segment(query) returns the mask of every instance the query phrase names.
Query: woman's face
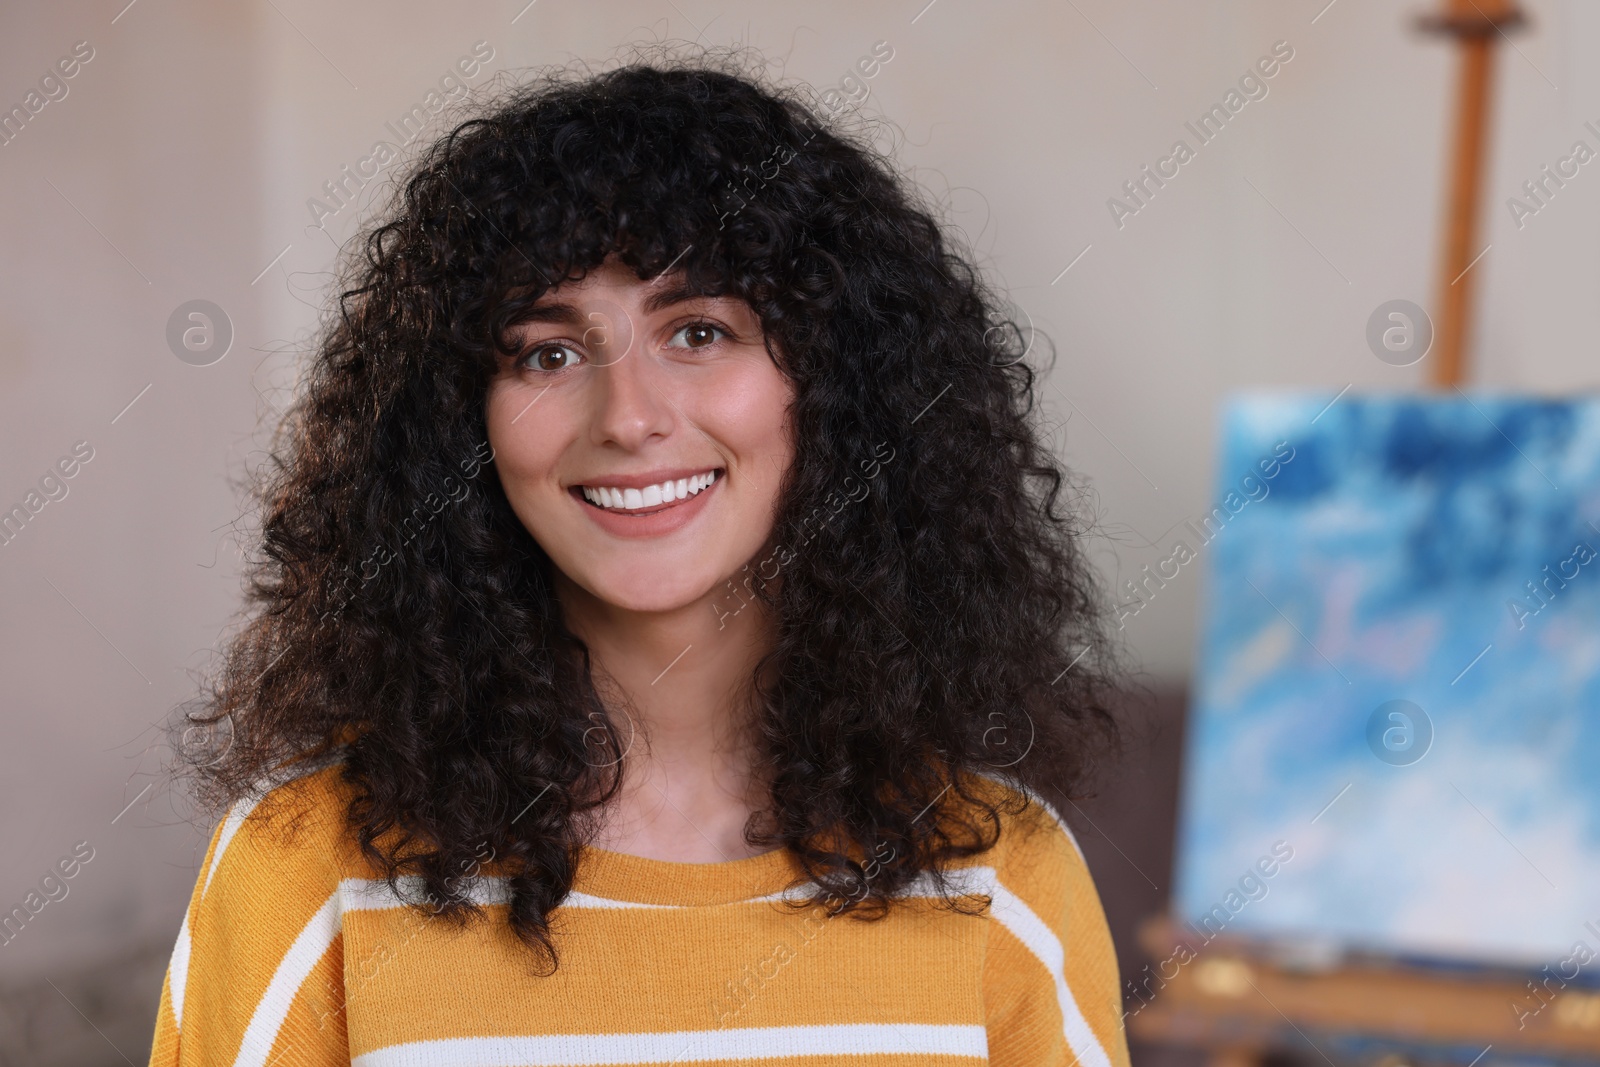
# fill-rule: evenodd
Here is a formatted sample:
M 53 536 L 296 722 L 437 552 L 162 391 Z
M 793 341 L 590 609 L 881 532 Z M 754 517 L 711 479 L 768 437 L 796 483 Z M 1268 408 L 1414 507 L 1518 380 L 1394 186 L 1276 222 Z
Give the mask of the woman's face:
M 738 298 L 688 295 L 673 274 L 643 282 L 627 267 L 610 259 L 579 282 L 567 282 L 543 294 L 530 317 L 509 332 L 513 347 L 487 392 L 486 419 L 500 481 L 517 516 L 567 579 L 605 604 L 630 611 L 663 612 L 684 608 L 714 592 L 760 551 L 772 532 L 782 480 L 794 456 L 789 414 L 794 389 L 765 350 L 761 325 L 750 306 Z

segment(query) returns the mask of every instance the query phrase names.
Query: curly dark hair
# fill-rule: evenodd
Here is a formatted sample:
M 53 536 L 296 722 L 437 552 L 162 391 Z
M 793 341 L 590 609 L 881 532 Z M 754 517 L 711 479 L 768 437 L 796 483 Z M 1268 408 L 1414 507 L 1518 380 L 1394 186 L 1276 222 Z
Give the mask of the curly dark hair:
M 479 913 L 453 877 L 489 849 L 508 877 L 510 924 L 543 966 L 558 964 L 548 919 L 570 890 L 595 811 L 621 788 L 626 731 L 595 689 L 587 648 L 563 623 L 548 557 L 512 512 L 486 451 L 485 396 L 511 327 L 545 290 L 616 257 L 645 280 L 670 270 L 697 293 L 738 295 L 756 311 L 779 369 L 793 382 L 796 449 L 775 527 L 783 581 L 739 581 L 739 598 L 762 597 L 775 618 L 775 646 L 756 671 L 754 729 L 771 804 L 745 827 L 750 845 L 790 849 L 820 894 L 872 919 L 920 872 L 948 891 L 943 867 L 998 842 L 1001 809 L 974 774 L 1019 786 L 1019 812 L 1050 787 L 1076 792 L 1118 734 L 1109 708 L 1115 658 L 1102 592 L 1084 553 L 1072 484 L 1044 437 L 1022 330 L 894 165 L 853 125 L 727 55 L 636 59 L 602 73 L 559 71 L 500 88 L 419 157 L 349 259 L 337 308 L 329 311 L 303 388 L 259 477 L 261 553 L 247 575 L 251 607 L 183 726 L 231 729 L 225 753 L 190 748 L 202 799 L 216 804 L 251 795 L 269 775 L 337 751 L 354 841 L 385 876 L 419 875 L 438 912 L 462 921 Z M 895 856 L 868 876 L 868 856 Z

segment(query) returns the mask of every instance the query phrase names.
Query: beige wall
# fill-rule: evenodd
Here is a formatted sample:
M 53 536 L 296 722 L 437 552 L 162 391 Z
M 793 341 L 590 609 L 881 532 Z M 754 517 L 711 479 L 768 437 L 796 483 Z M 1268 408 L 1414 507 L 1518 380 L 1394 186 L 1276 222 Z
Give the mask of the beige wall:
M 10 908 L 74 841 L 90 841 L 96 856 L 0 955 L 0 980 L 36 981 L 140 944 L 169 947 L 194 876 L 200 831 L 159 776 L 156 724 L 183 698 L 237 604 L 236 479 L 262 443 L 314 326 L 336 240 L 353 232 L 355 208 L 311 229 L 306 200 L 358 158 L 478 40 L 495 49 L 490 72 L 577 59 L 604 62 L 625 42 L 674 37 L 755 44 L 791 77 L 828 86 L 881 39 L 895 48 L 867 107 L 899 127 L 883 136 L 1031 319 L 1055 340 L 1059 357 L 1046 401 L 1065 454 L 1091 481 L 1108 537 L 1095 549 L 1112 577 L 1164 555 L 1164 533 L 1208 502 L 1216 401 L 1235 387 L 1406 389 L 1423 371 L 1378 362 L 1363 342 L 1367 314 L 1391 297 L 1431 304 L 1448 89 L 1455 73 L 1444 46 L 1409 31 L 1405 4 L 1354 0 L 1220 4 L 1078 0 L 1071 4 L 883 3 L 539 2 L 507 3 L 326 5 L 297 0 L 244 5 L 142 0 L 118 17 L 119 2 L 12 6 L 0 36 L 0 102 L 15 102 L 76 41 L 88 39 L 96 55 L 0 155 L 0 237 L 8 279 L 0 298 L 0 502 L 9 508 L 77 441 L 88 440 L 95 456 L 0 554 L 0 855 L 0 903 Z M 1517 187 L 1600 123 L 1600 83 L 1581 58 L 1600 44 L 1600 13 L 1558 0 L 1533 0 L 1533 29 L 1501 51 L 1481 288 L 1477 381 L 1499 387 L 1560 391 L 1594 386 L 1600 163 L 1588 166 L 1518 230 L 1504 204 Z M 1170 145 L 1279 39 L 1295 57 L 1120 230 L 1105 203 Z M 1153 676 L 1180 679 L 1191 665 L 1200 576 L 1176 581 L 1128 626 L 1130 644 Z M 231 352 L 212 367 L 187 366 L 166 349 L 167 315 L 192 297 L 221 304 L 236 329 Z
M 117 8 L 99 4 L 13 5 L 0 36 L 0 100 L 16 104 L 75 42 L 88 40 L 94 56 L 0 153 L 0 239 L 7 279 L 0 300 L 0 502 L 17 505 L 74 442 L 86 441 L 94 456 L 0 553 L 0 730 L 0 903 L 9 911 L 75 842 L 88 841 L 94 857 L 0 954 L 0 976 L 57 974 L 149 937 L 172 938 L 193 877 L 195 834 L 158 780 L 157 724 L 194 690 L 191 677 L 235 606 L 237 585 L 212 563 L 219 527 L 237 513 L 227 481 L 229 461 L 242 459 L 259 407 L 250 386 L 253 352 L 266 330 L 259 287 L 251 289 L 265 186 L 260 161 L 260 28 L 246 9 L 142 1 L 112 25 Z M 238 332 L 230 355 L 207 369 L 182 364 L 166 347 L 165 322 L 174 306 L 199 296 L 227 307 Z

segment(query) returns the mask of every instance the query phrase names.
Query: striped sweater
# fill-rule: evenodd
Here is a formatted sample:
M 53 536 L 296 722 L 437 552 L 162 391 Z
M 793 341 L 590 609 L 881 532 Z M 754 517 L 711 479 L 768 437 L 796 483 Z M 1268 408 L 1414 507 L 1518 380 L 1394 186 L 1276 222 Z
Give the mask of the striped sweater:
M 495 1067 L 584 1064 L 810 1065 L 964 1065 L 1128 1067 L 1116 963 L 1103 911 L 1077 844 L 1053 811 L 1040 803 L 1004 827 L 998 846 L 950 869 L 964 891 L 988 894 L 991 907 L 976 916 L 935 908 L 927 881 L 878 922 L 833 915 L 824 903 L 799 911 L 780 899 L 801 872 L 786 849 L 719 864 L 676 863 L 589 847 L 582 853 L 572 892 L 550 916 L 560 967 L 543 978 L 505 920 L 504 886 L 487 865 L 465 882 L 491 920 L 457 927 L 404 905 L 361 857 L 343 823 L 349 790 L 334 765 L 279 786 L 266 806 L 241 801 L 214 831 L 180 930 L 160 998 L 150 1067 L 303 1067 L 350 1063 L 362 1067 Z M 985 778 L 983 788 L 1012 788 Z

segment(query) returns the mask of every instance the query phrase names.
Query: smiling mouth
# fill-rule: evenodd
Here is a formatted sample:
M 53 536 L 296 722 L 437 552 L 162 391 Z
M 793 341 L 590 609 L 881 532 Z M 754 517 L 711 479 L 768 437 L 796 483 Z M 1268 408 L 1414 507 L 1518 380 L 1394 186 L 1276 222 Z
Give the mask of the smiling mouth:
M 671 506 L 691 499 L 712 486 L 724 476 L 725 472 L 719 468 L 684 478 L 669 480 L 640 488 L 623 488 L 583 485 L 572 487 L 589 505 L 608 511 L 639 512 Z

